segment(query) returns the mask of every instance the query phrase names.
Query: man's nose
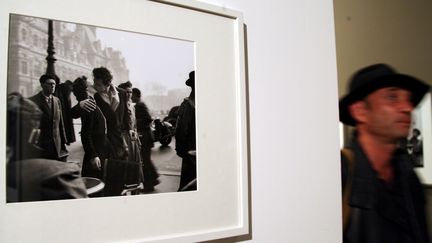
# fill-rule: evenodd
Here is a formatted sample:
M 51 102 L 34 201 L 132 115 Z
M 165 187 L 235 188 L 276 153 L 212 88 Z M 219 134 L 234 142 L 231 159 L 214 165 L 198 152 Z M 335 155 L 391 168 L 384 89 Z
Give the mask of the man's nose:
M 414 108 L 414 106 L 411 100 L 409 99 L 410 100 L 405 100 L 400 103 L 400 110 L 404 112 L 412 112 Z

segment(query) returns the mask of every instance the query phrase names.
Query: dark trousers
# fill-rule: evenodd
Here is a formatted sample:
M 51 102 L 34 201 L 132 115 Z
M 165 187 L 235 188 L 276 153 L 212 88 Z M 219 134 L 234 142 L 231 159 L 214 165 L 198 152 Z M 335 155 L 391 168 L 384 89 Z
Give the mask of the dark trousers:
M 141 155 L 143 171 L 144 176 L 144 180 L 143 184 L 145 189 L 151 189 L 156 185 L 159 183 L 158 178 L 159 176 L 153 163 L 151 159 L 151 147 L 146 144 L 144 140 L 140 143 L 142 144 L 141 149 Z
M 183 188 L 188 185 L 188 184 L 196 179 L 196 160 L 194 156 L 189 155 L 185 155 L 185 157 L 183 157 L 182 164 L 181 175 L 179 187 L 178 191 L 182 191 L 186 189 Z M 188 187 L 187 191 L 188 190 L 196 190 L 196 182 L 193 187 Z

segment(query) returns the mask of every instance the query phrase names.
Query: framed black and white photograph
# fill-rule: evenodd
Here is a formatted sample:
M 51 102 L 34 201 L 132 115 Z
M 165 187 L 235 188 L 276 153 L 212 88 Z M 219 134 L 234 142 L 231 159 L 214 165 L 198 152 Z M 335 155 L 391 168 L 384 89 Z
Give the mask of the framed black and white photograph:
M 7 201 L 14 202 L 79 198 L 79 195 L 60 193 L 56 195 L 54 188 L 64 189 L 68 185 L 54 183 L 61 181 L 58 176 L 67 177 L 64 173 L 41 174 L 49 168 L 39 168 L 49 163 L 56 167 L 75 163 L 82 178 L 89 197 L 115 196 L 196 190 L 197 181 L 196 174 L 196 147 L 194 81 L 194 46 L 193 42 L 84 25 L 20 15 L 10 14 L 9 33 L 7 92 L 8 93 L 7 144 L 10 154 L 7 173 L 8 188 Z M 119 99 L 103 99 L 105 92 L 96 86 L 94 73 L 105 71 L 111 75 L 110 85 L 117 94 Z M 87 101 L 95 101 L 97 109 L 88 111 L 79 106 Z M 128 150 L 128 155 L 120 155 L 123 142 Z M 44 185 L 39 188 L 29 186 L 37 180 Z M 45 83 L 50 76 L 54 80 L 52 88 Z M 23 124 L 40 125 L 25 130 Z M 40 160 L 58 160 L 66 163 L 48 162 Z M 125 99 L 121 99 L 121 93 L 125 93 Z M 67 181 L 78 187 L 74 181 Z
M 3 1 L 0 5 L 1 28 L 0 51 L 4 98 L 4 104 L 0 110 L 4 138 L 0 144 L 0 154 L 5 162 L 0 171 L 5 179 L 0 185 L 1 241 L 64 242 L 103 241 L 141 241 L 184 242 L 208 240 L 247 234 L 249 230 L 248 151 L 244 28 L 241 13 L 231 10 L 193 1 L 96 1 L 89 3 L 82 1 L 59 4 L 51 0 L 42 0 L 36 4 L 29 1 Z M 52 232 L 48 234 L 33 234 L 37 231 Z M 65 240 L 64 235 L 74 235 Z

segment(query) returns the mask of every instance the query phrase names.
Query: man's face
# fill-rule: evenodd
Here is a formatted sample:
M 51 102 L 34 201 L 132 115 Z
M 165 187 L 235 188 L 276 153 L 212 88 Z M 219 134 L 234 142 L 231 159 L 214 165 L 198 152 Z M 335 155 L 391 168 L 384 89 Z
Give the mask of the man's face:
M 48 79 L 43 83 L 41 84 L 42 90 L 45 96 L 48 96 L 54 93 L 55 89 L 56 83 L 54 79 Z
M 78 101 L 80 101 L 84 100 L 88 98 L 88 88 L 84 88 L 86 89 L 78 90 L 73 92 Z
M 98 90 L 105 90 L 106 87 L 105 86 L 102 81 L 102 79 L 96 78 L 94 78 L 94 87 Z
M 411 101 L 411 92 L 407 90 L 396 87 L 385 87 L 377 90 L 367 96 L 364 100 L 364 120 L 363 124 L 368 132 L 369 134 L 380 137 L 384 139 L 390 139 L 390 141 L 397 140 L 408 136 L 411 123 L 411 113 L 413 109 L 413 105 Z
M 127 95 L 127 99 L 133 101 L 131 100 L 132 96 L 132 88 L 126 88 L 125 90 Z
M 132 97 L 131 98 L 132 102 L 136 103 L 139 102 L 140 99 L 139 96 L 134 93 L 132 93 Z

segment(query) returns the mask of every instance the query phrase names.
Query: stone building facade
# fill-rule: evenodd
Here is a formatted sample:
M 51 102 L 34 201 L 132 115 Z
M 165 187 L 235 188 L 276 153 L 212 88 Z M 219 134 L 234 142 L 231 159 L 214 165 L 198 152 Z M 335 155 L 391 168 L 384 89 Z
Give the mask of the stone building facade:
M 91 80 L 91 72 L 94 67 L 104 66 L 111 70 L 115 79 L 114 82 L 123 82 L 129 79 L 129 72 L 124 58 L 121 52 L 108 47 L 104 48 L 101 42 L 96 35 L 96 27 L 92 26 L 76 24 L 70 24 L 65 22 L 53 21 L 55 56 L 56 59 L 55 66 L 56 73 L 62 82 L 69 80 L 73 81 L 80 76 L 86 76 Z M 40 90 L 39 77 L 45 73 L 47 65 L 46 61 L 48 41 L 48 20 L 44 19 L 12 14 L 10 18 L 8 59 L 8 93 L 13 92 L 19 92 L 25 96 L 30 96 L 36 93 Z

